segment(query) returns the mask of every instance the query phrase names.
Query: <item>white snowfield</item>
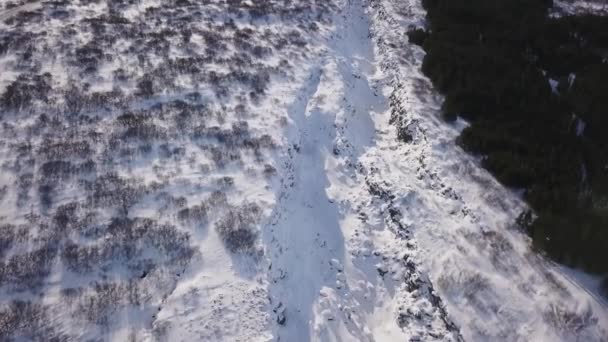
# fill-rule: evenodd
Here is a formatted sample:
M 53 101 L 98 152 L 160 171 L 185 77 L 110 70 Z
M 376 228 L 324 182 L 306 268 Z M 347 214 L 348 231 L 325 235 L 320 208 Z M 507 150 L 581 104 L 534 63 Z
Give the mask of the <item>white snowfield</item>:
M 503 188 L 454 142 L 465 122 L 448 125 L 438 117 L 442 99 L 420 70 L 425 51 L 407 42 L 408 27 L 424 25 L 425 14 L 419 0 L 174 0 L 77 0 L 73 1 L 43 1 L 0 9 L 0 53 L 0 160 L 0 340 L 141 341 L 608 341 L 608 309 L 600 297 L 531 249 L 528 237 L 516 227 L 516 218 L 526 207 L 515 191 Z

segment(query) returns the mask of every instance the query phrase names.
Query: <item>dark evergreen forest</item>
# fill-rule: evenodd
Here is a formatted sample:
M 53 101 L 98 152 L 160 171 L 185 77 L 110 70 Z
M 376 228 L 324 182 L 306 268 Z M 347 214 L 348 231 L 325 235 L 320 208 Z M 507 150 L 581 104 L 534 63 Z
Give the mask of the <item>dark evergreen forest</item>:
M 525 190 L 525 198 L 537 216 L 535 220 L 529 212 L 521 216 L 521 222 L 533 239 L 535 246 L 559 262 L 600 274 L 608 274 L 608 131 L 608 17 L 586 15 L 551 18 L 547 11 L 552 5 L 552 0 L 422 0 L 427 11 L 428 27 L 413 29 L 409 32 L 410 41 L 423 46 L 427 53 L 422 69 L 445 96 L 443 115 L 446 120 L 455 120 L 458 115 L 472 124 L 462 132 L 458 142 L 467 151 L 482 156 L 483 165 L 507 186 Z

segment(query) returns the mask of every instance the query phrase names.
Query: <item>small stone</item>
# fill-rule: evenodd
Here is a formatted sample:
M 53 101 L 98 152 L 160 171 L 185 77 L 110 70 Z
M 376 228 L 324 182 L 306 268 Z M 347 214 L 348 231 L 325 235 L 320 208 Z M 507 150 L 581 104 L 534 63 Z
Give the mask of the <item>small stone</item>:
M 385 277 L 383 276 L 388 273 L 388 269 L 384 266 L 378 266 L 377 269 L 378 272 L 381 277 Z

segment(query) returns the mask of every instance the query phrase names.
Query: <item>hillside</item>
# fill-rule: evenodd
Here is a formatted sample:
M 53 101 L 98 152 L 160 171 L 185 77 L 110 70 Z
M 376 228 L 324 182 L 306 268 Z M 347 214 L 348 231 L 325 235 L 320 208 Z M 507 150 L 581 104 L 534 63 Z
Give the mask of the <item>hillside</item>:
M 603 275 L 608 274 L 608 212 L 606 208 L 608 197 L 608 141 L 605 134 L 607 102 L 605 96 L 608 91 L 605 82 L 608 72 L 608 16 L 578 13 L 576 2 L 549 15 L 551 1 L 507 1 L 485 2 L 428 0 L 423 2 L 429 13 L 428 37 L 418 30 L 418 41 L 427 51 L 422 68 L 446 98 L 442 110 L 444 117 L 450 121 L 460 115 L 471 123 L 459 138 L 459 144 L 468 151 L 480 156 L 482 165 L 494 174 L 505 185 L 519 189 L 534 211 L 523 215 L 521 220 L 532 237 L 536 246 L 560 262 Z
M 425 25 L 426 12 L 419 0 L 360 0 L 201 0 L 57 0 L 20 2 L 6 1 L 0 7 L 0 340 L 15 341 L 465 341 L 604 341 L 608 333 L 608 308 L 595 292 L 562 268 L 538 254 L 516 220 L 529 207 L 516 192 L 497 182 L 478 159 L 459 147 L 457 140 L 467 125 L 462 119 L 448 125 L 441 117 L 443 98 L 422 71 L 425 50 L 408 41 L 408 30 Z

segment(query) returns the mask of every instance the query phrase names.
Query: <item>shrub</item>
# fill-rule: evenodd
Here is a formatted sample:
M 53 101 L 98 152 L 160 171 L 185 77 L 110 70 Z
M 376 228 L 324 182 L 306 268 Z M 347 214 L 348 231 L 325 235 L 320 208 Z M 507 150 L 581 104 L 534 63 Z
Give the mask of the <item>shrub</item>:
M 0 309 L 0 340 L 6 341 L 33 340 L 64 340 L 68 338 L 56 332 L 49 317 L 48 307 L 38 303 L 33 303 L 29 301 L 13 300 L 8 305 L 4 305 Z
M 424 29 L 420 28 L 414 28 L 409 30 L 408 29 L 407 35 L 410 43 L 422 46 L 428 35 L 428 34 Z
M 64 139 L 63 141 L 55 142 L 49 139 L 45 139 L 42 144 L 38 152 L 43 157 L 49 160 L 60 160 L 67 157 L 78 158 L 88 158 L 93 152 L 89 142 L 84 140 L 80 141 L 72 141 L 68 139 Z
M 0 264 L 0 285 L 11 285 L 13 289 L 17 290 L 32 289 L 42 286 L 43 282 L 50 273 L 51 267 L 55 259 L 56 253 L 56 249 L 49 247 L 44 247 L 34 251 L 12 256 L 6 263 Z
M 13 225 L 8 224 L 0 225 L 0 258 L 3 258 L 5 253 L 13 246 L 15 238 L 15 231 L 17 228 Z
M 45 162 L 41 167 L 40 171 L 43 177 L 50 180 L 56 180 L 67 179 L 71 175 L 74 170 L 71 163 L 66 161 L 60 160 L 54 160 L 56 161 Z
M 151 77 L 148 76 L 143 78 L 137 83 L 137 87 L 138 91 L 137 94 L 144 97 L 150 97 L 155 94 L 154 93 L 154 84 Z
M 189 222 L 198 224 L 202 224 L 206 222 L 207 218 L 207 208 L 205 204 L 203 204 L 190 207 L 182 209 L 178 212 L 178 219 L 181 221 Z
M 261 214 L 261 208 L 255 204 L 246 204 L 239 207 L 231 207 L 223 217 L 216 222 L 215 226 L 216 230 L 222 239 L 226 247 L 232 252 L 251 252 L 253 251 L 258 232 L 256 226 L 258 224 Z
M 0 104 L 4 107 L 9 109 L 20 110 L 31 105 L 33 100 L 38 99 L 45 101 L 47 100 L 47 96 L 51 89 L 51 75 L 47 73 L 48 74 L 40 75 L 22 74 L 6 88 L 0 99 Z

